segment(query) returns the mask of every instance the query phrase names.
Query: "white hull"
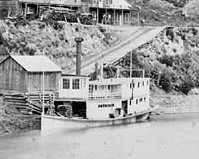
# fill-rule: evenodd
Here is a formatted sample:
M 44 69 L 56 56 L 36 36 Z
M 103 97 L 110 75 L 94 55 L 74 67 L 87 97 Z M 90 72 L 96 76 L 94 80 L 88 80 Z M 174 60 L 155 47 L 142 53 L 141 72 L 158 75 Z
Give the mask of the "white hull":
M 151 112 L 157 109 L 158 108 L 154 108 L 147 110 L 133 115 L 125 116 L 127 117 L 114 118 L 97 120 L 89 119 L 82 119 L 70 118 L 55 116 L 48 116 L 46 115 L 42 116 L 42 121 L 41 130 L 43 135 L 61 132 L 65 132 L 73 130 L 82 129 L 92 128 L 97 127 L 114 126 L 119 125 L 123 125 L 132 123 L 139 122 L 146 120 Z

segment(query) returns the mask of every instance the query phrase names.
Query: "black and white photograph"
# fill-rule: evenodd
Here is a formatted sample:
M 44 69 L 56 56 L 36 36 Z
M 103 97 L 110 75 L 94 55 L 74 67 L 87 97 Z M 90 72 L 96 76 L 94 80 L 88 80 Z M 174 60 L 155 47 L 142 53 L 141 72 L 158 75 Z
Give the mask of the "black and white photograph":
M 0 0 L 0 159 L 199 159 L 199 21 L 199 0 Z

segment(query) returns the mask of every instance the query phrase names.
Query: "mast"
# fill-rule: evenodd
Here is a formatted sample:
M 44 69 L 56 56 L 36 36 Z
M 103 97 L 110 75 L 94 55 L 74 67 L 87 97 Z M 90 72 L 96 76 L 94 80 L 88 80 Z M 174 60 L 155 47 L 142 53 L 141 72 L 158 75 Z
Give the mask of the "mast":
M 133 51 L 131 51 L 130 54 L 130 78 L 132 78 L 132 55 Z
M 100 79 L 103 79 L 103 62 L 101 63 L 100 72 Z
M 44 74 L 44 68 L 42 74 L 43 74 L 42 77 L 42 97 L 43 95 L 42 100 L 42 115 L 46 114 L 45 113 L 44 110 L 45 112 L 44 99 L 44 92 L 45 88 L 44 83 L 45 85 Z M 43 51 L 43 55 L 44 57 L 44 53 Z

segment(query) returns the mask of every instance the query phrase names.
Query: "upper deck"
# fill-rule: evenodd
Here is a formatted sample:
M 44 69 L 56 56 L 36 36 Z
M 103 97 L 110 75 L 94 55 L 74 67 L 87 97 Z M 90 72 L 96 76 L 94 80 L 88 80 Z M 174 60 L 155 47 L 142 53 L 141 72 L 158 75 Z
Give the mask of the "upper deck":
M 59 87 L 59 98 L 65 99 L 88 100 L 112 100 L 127 99 L 131 99 L 134 97 L 138 97 L 144 95 L 149 95 L 149 78 L 118 78 L 104 79 L 92 81 L 89 81 L 89 78 L 84 76 L 62 76 Z
M 114 78 L 110 79 L 105 79 L 97 81 L 89 81 L 89 100 L 98 100 L 103 99 L 101 100 L 120 99 L 129 99 L 134 97 L 135 96 L 149 95 L 149 78 Z

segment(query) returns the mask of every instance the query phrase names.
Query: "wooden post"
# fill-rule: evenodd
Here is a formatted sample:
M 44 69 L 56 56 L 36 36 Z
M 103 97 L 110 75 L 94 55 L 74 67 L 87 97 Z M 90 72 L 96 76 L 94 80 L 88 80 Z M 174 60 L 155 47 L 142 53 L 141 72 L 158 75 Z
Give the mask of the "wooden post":
M 133 51 L 131 51 L 130 54 L 130 78 L 132 78 L 132 57 Z
M 44 116 L 45 112 L 45 108 L 44 101 L 45 103 L 44 99 L 45 100 L 44 96 L 46 95 L 44 94 L 45 88 L 45 74 L 43 69 L 42 78 L 42 96 L 43 94 L 42 103 L 42 113 Z
M 129 21 L 129 25 L 131 25 L 132 19 L 132 11 L 131 9 L 129 14 L 131 14 L 129 16 L 130 20 Z
M 113 9 L 114 13 L 113 14 L 113 25 L 117 24 L 115 22 L 115 9 Z
M 117 78 L 121 77 L 120 76 L 120 68 L 118 66 L 116 74 Z
M 101 63 L 100 74 L 100 79 L 103 79 L 103 62 Z
M 97 8 L 97 17 L 96 21 L 97 20 L 96 22 L 98 25 L 99 21 L 99 8 Z
M 27 3 L 25 3 L 25 8 L 24 13 L 26 19 L 27 9 Z
M 19 6 L 18 8 L 19 4 L 18 6 L 18 1 L 15 1 L 15 15 L 18 15 L 19 13 Z
M 139 22 L 140 21 L 139 18 L 140 20 L 139 10 L 137 14 L 138 18 L 137 16 L 138 21 L 137 25 L 139 26 L 140 25 Z
M 95 71 L 96 73 L 94 78 L 96 79 L 94 80 L 98 80 L 98 62 L 96 62 L 95 65 Z
M 121 21 L 122 21 L 121 25 L 125 24 L 124 23 L 124 14 L 122 9 L 122 16 Z
M 145 76 L 145 70 L 143 68 L 142 72 L 143 70 L 143 79 Z
M 37 3 L 37 15 L 39 12 L 39 5 Z
M 107 7 L 105 10 L 105 24 L 107 24 Z

